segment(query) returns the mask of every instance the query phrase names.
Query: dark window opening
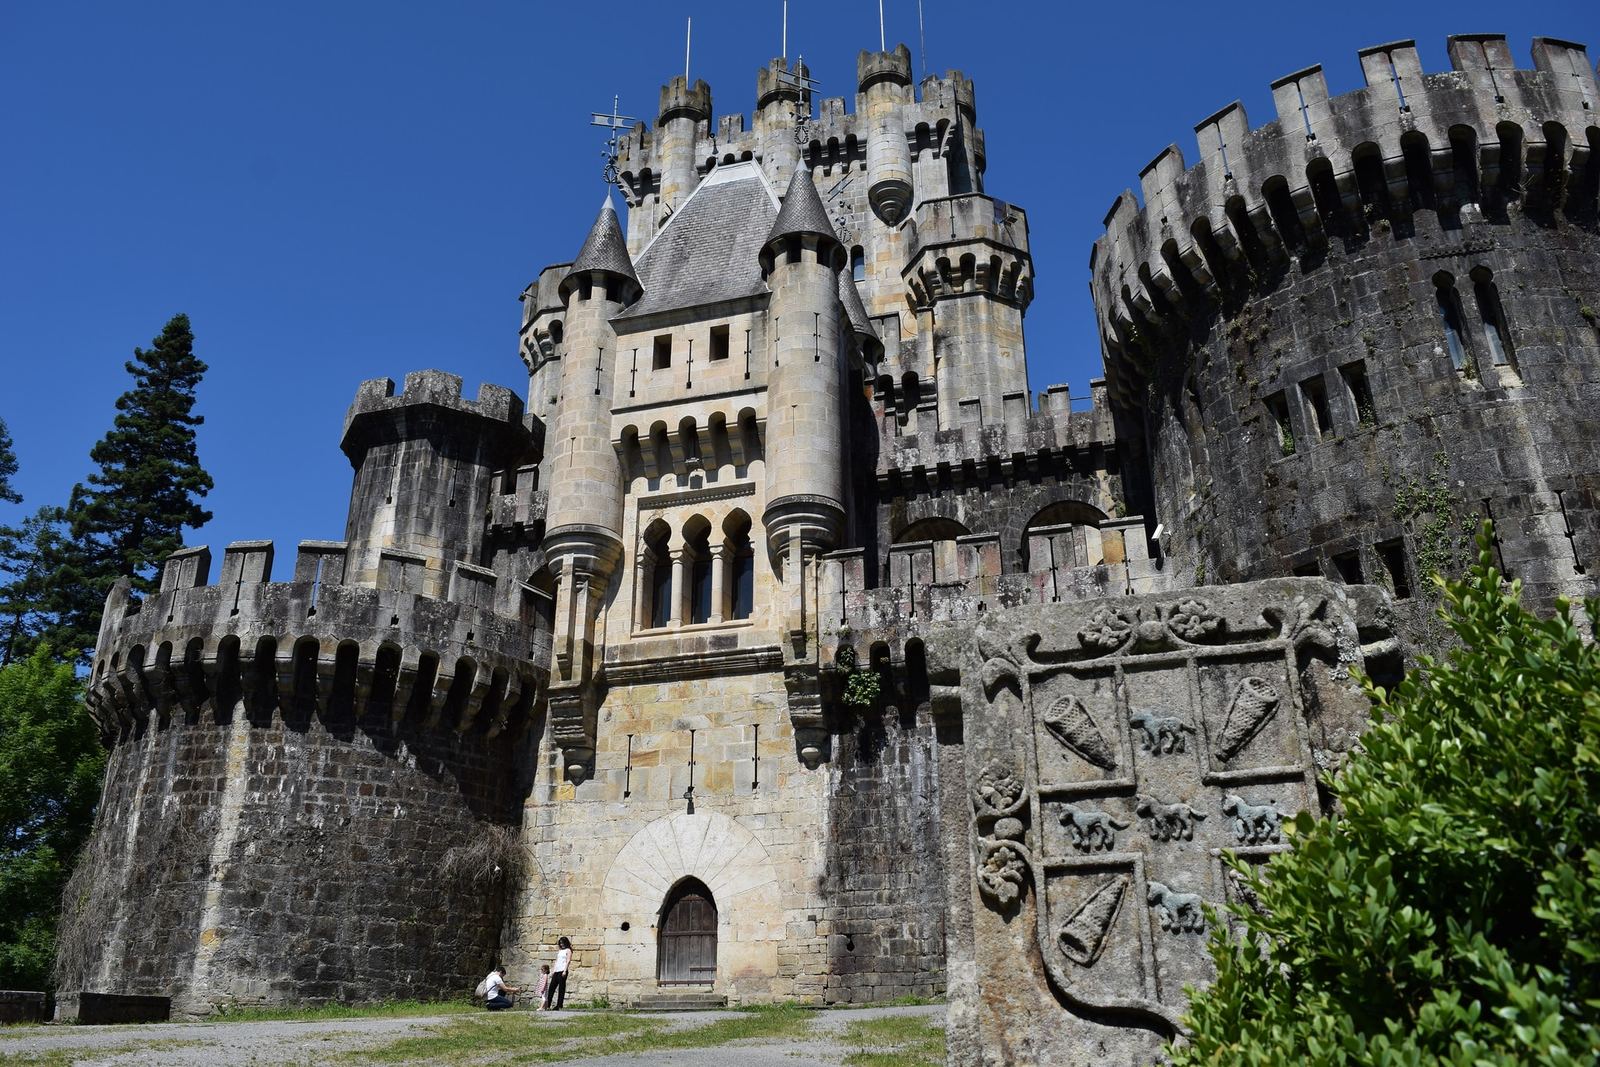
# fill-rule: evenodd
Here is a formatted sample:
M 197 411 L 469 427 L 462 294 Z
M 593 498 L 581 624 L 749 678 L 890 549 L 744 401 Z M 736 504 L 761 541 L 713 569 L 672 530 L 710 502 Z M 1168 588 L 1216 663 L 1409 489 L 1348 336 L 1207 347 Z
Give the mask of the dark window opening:
M 1502 304 L 1496 287 L 1492 281 L 1490 272 L 1481 268 L 1474 272 L 1474 289 L 1485 341 L 1493 364 L 1515 368 L 1514 351 Z
M 670 368 L 672 360 L 672 339 L 669 334 L 655 337 L 653 345 L 653 369 L 657 370 Z
M 712 327 L 710 337 L 710 360 L 715 361 L 728 359 L 730 349 L 730 328 L 727 324 Z
M 669 560 L 663 555 L 654 561 L 651 573 L 651 599 L 649 617 L 649 623 L 652 628 L 665 627 L 670 620 L 670 604 L 672 592 L 672 568 Z
M 1472 370 L 1465 339 L 1464 321 L 1458 293 L 1452 275 L 1442 272 L 1435 277 L 1436 291 L 1436 301 L 1445 336 L 1445 347 L 1454 368 L 1470 375 Z
M 1340 369 L 1340 374 L 1346 388 L 1351 405 L 1356 414 L 1357 429 L 1365 429 L 1376 425 L 1377 420 L 1374 401 L 1364 362 L 1357 361 Z
M 1364 579 L 1360 559 L 1358 552 L 1351 551 L 1334 555 L 1332 561 L 1342 582 L 1349 585 L 1364 584 Z
M 1402 542 L 1398 539 L 1377 544 L 1376 551 L 1383 566 L 1396 599 L 1405 599 L 1411 597 L 1412 593 L 1410 582 L 1407 576 L 1405 553 Z
M 852 277 L 855 282 L 865 281 L 865 262 L 864 251 L 861 246 L 854 246 L 851 252 L 851 263 Z
M 1323 380 L 1320 377 L 1304 380 L 1299 386 L 1302 398 L 1312 416 L 1313 425 L 1309 428 L 1320 438 L 1327 438 L 1333 435 L 1334 429 L 1326 390 Z
M 1277 432 L 1279 450 L 1282 456 L 1294 455 L 1296 449 L 1296 445 L 1290 420 L 1287 402 L 1283 392 L 1273 394 L 1264 400 L 1267 408 L 1274 421 Z
M 1321 577 L 1321 571 L 1317 561 L 1312 561 L 1298 564 L 1293 567 L 1292 574 L 1296 577 Z
M 736 619 L 748 619 L 753 612 L 754 555 L 747 540 L 735 553 L 732 559 L 732 593 L 731 618 Z
M 692 562 L 690 590 L 691 595 L 690 620 L 692 624 L 702 624 L 709 621 L 712 613 L 712 584 L 713 580 L 712 561 L 708 558 L 697 558 Z

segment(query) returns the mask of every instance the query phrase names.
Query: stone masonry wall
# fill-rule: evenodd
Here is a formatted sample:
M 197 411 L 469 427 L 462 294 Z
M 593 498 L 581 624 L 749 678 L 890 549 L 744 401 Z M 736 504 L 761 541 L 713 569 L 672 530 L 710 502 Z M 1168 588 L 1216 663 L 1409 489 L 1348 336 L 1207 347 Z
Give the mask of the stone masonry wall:
M 89 859 L 96 879 L 66 910 L 82 944 L 82 971 L 62 986 L 120 993 L 171 995 L 179 1013 L 205 1014 L 223 1005 L 458 997 L 481 975 L 499 947 L 499 887 L 445 878 L 443 871 L 450 850 L 474 842 L 486 824 L 513 817 L 509 750 L 475 731 L 459 735 L 392 727 L 387 716 L 255 726 L 241 714 L 152 726 L 114 749 Z

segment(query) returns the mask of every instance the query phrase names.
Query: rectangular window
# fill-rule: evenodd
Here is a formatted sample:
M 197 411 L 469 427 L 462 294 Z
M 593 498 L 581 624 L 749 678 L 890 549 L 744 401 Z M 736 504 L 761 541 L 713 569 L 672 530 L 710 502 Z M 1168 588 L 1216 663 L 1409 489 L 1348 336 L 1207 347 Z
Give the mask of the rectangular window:
M 1334 555 L 1332 561 L 1342 582 L 1353 585 L 1360 584 L 1364 582 L 1359 553 L 1353 551 Z
M 728 359 L 729 354 L 729 343 L 730 329 L 728 325 L 712 326 L 710 337 L 710 360 L 715 361 Z
M 653 347 L 653 369 L 659 370 L 670 368 L 672 360 L 672 338 L 669 334 L 655 337 Z
M 1311 416 L 1311 431 L 1320 438 L 1327 438 L 1332 436 L 1334 432 L 1326 389 L 1321 376 L 1302 381 L 1299 387 L 1305 407 Z
M 1356 415 L 1358 429 L 1366 429 L 1376 425 L 1375 407 L 1364 361 L 1357 361 L 1339 369 L 1341 378 L 1346 388 L 1349 401 Z
M 1265 398 L 1264 402 L 1276 428 L 1280 455 L 1285 456 L 1293 455 L 1297 449 L 1290 420 L 1288 405 L 1284 394 L 1280 391 Z
M 1405 599 L 1411 596 L 1412 592 L 1406 569 L 1406 560 L 1402 541 L 1397 539 L 1377 544 L 1376 549 L 1377 554 L 1386 571 L 1393 593 L 1397 599 Z

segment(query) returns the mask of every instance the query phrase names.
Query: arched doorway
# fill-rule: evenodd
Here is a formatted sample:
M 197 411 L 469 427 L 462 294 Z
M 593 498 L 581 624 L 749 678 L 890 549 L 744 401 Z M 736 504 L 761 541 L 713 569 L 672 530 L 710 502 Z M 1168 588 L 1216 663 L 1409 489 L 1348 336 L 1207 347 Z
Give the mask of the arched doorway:
M 715 979 L 717 948 L 717 911 L 712 895 L 707 887 L 697 879 L 685 878 L 672 888 L 664 904 L 658 929 L 658 982 L 662 985 L 712 985 Z

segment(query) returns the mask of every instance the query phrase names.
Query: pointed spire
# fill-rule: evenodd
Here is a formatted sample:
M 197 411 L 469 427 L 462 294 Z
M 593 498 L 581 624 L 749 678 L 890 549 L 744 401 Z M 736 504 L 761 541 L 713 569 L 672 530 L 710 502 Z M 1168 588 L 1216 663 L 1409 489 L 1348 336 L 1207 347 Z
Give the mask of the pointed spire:
M 587 272 L 603 272 L 626 278 L 635 292 L 640 288 L 637 277 L 611 196 L 608 190 L 598 215 L 578 255 L 561 284 L 560 289 L 563 298 L 576 286 L 578 277 Z
M 838 238 L 811 176 L 809 167 L 801 163 L 795 169 L 781 208 L 767 239 L 767 244 L 782 237 L 804 234 L 824 236 L 838 243 Z

